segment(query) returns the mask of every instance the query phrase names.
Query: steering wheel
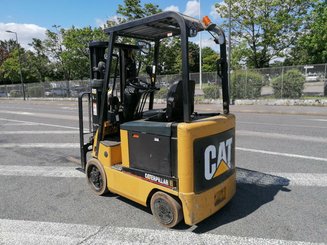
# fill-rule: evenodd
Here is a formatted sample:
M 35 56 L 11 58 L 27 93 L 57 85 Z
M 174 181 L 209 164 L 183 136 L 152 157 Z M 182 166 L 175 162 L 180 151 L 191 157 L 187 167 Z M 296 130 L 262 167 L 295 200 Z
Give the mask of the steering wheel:
M 129 85 L 134 88 L 137 89 L 146 91 L 150 89 L 151 87 L 151 85 L 145 81 L 142 80 L 138 78 L 133 78 L 128 80 L 128 85 Z

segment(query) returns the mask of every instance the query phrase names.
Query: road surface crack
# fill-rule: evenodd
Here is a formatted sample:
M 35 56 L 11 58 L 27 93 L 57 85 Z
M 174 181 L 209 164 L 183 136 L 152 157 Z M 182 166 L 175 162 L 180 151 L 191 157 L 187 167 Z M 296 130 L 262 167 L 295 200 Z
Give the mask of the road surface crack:
M 88 236 L 84 239 L 78 243 L 77 244 L 79 245 L 84 244 L 90 240 L 91 239 L 95 237 L 101 232 L 106 229 L 109 225 L 110 224 L 106 224 L 106 225 L 99 227 L 97 231 L 96 231 L 92 234 Z

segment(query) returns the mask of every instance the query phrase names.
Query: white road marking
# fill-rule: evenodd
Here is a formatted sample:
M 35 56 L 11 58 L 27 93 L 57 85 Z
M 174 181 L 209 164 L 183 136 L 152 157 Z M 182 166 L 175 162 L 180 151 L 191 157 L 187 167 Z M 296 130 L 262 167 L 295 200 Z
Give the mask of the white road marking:
M 309 242 L 284 240 L 250 237 L 240 237 L 236 236 L 212 234 L 213 233 L 198 234 L 187 231 L 186 232 L 171 230 L 162 230 L 146 229 L 129 227 L 100 226 L 80 224 L 70 224 L 50 222 L 45 222 L 18 220 L 0 219 L 0 236 L 4 244 L 120 244 L 209 244 L 246 244 L 284 245 L 308 245 L 319 244 Z
M 20 111 L 12 111 L 4 110 L 0 110 L 0 113 L 12 114 L 19 115 L 35 115 L 35 113 Z
M 31 123 L 35 125 L 39 125 L 53 127 L 63 128 L 72 129 L 78 129 L 78 127 L 73 127 L 60 125 L 52 124 L 41 123 L 28 121 L 16 120 L 12 119 L 0 118 L 0 121 L 6 121 L 20 123 Z
M 272 172 L 270 173 L 266 173 L 255 171 L 247 170 L 249 169 L 237 168 L 237 183 L 271 186 L 269 185 L 280 186 L 308 186 L 323 187 L 327 187 L 327 174 L 307 173 L 276 173 Z
M 327 122 L 327 119 L 304 119 L 306 120 L 313 121 L 326 122 Z
M 327 174 L 305 173 L 266 173 L 239 168 L 237 168 L 237 182 L 242 183 L 260 185 L 280 185 L 289 186 L 287 185 L 296 186 L 306 186 L 327 187 Z M 10 165 L 0 165 L 0 176 L 23 176 L 46 177 L 85 178 L 85 174 L 79 171 L 76 167 L 52 166 L 32 166 Z
M 312 128 L 327 129 L 327 127 L 317 126 L 305 125 L 289 124 L 282 124 L 266 123 L 253 122 L 243 121 L 237 121 L 237 125 L 239 122 L 239 124 L 243 124 L 258 125 L 272 126 L 287 127 L 293 127 L 308 128 Z
M 10 165 L 0 165 L 0 175 L 7 176 L 25 176 L 46 177 L 68 177 L 66 178 L 75 177 L 79 177 L 77 178 L 85 177 L 85 174 L 73 167 L 69 167 L 47 166 L 30 166 Z
M 78 109 L 78 107 L 60 107 L 61 109 L 66 110 L 70 110 L 77 111 Z
M 2 143 L 4 144 L 0 144 L 0 148 L 46 148 L 61 149 L 74 148 L 78 148 L 80 147 L 79 143 Z M 240 147 L 236 147 L 236 150 L 244 151 L 249 152 L 265 154 L 272 155 L 287 157 L 306 159 L 310 160 L 321 161 L 327 162 L 327 158 L 316 157 L 303 155 L 293 154 L 287 153 L 275 152 L 263 150 L 253 149 Z
M 5 126 L 35 126 L 39 124 L 35 123 L 5 123 L 4 127 Z
M 70 113 L 71 115 L 58 114 L 50 113 L 42 113 L 38 112 L 32 113 L 33 112 L 16 111 L 0 110 L 0 113 L 3 114 L 10 114 L 30 116 L 41 118 L 54 119 L 58 119 L 71 120 L 78 121 L 78 114 L 74 115 L 71 113 Z M 85 117 L 83 118 L 86 120 L 89 118 Z
M 290 185 L 301 186 L 312 186 L 323 187 L 327 187 L 327 174 L 307 173 L 270 173 L 271 175 L 278 176 L 284 178 L 289 179 L 290 183 Z
M 316 137 L 300 135 L 283 134 L 275 133 L 260 132 L 254 131 L 241 130 L 237 130 L 236 133 L 237 136 L 251 136 L 268 138 L 283 139 L 298 140 L 314 142 L 323 143 L 327 143 L 327 138 L 323 137 Z
M 81 144 L 77 143 L 3 143 L 5 144 L 0 144 L 0 148 L 52 148 L 56 149 L 67 148 L 79 148 Z
M 298 158 L 312 160 L 319 161 L 323 161 L 327 162 L 327 158 L 316 157 L 303 155 L 293 154 L 287 153 L 277 152 L 262 150 L 239 147 L 236 147 L 237 150 L 249 152 L 258 153 L 266 154 L 271 155 L 282 156 L 287 157 Z
M 35 131 L 0 131 L 0 134 L 3 135 L 15 135 L 30 134 L 34 135 L 35 134 L 77 134 L 80 132 L 78 131 L 67 131 L 69 130 L 63 131 L 59 130 L 49 131 L 37 131 L 33 130 Z

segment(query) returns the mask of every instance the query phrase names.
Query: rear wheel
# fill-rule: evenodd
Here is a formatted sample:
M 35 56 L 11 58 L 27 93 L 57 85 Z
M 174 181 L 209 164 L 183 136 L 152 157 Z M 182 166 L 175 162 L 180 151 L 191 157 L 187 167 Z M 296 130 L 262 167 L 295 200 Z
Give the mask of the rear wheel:
M 182 208 L 179 202 L 169 195 L 163 192 L 158 191 L 152 196 L 150 204 L 152 213 L 161 224 L 166 227 L 171 228 L 177 225 L 183 218 Z
M 88 183 L 93 191 L 98 195 L 100 196 L 105 194 L 109 192 L 108 188 L 107 187 L 107 180 L 104 169 L 103 168 L 100 162 L 96 159 L 91 159 L 87 162 L 86 169 L 86 175 Z

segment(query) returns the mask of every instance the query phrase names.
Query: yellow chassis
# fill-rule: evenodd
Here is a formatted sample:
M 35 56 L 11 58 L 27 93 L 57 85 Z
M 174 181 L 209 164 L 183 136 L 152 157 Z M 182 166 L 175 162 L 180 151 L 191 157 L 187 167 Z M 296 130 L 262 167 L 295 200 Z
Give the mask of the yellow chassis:
M 199 193 L 195 193 L 194 188 L 194 160 L 193 158 L 194 154 L 193 144 L 194 140 L 208 136 L 221 133 L 231 129 L 235 128 L 235 117 L 231 114 L 227 115 L 222 115 L 209 118 L 190 123 L 182 123 L 178 124 L 177 136 L 178 142 L 177 146 L 178 152 L 177 164 L 178 180 L 178 188 L 170 188 L 150 181 L 130 173 L 112 168 L 113 165 L 119 164 L 123 167 L 129 168 L 128 140 L 127 131 L 121 129 L 121 143 L 111 147 L 105 145 L 100 142 L 98 158 L 104 168 L 107 179 L 107 185 L 109 190 L 147 207 L 151 197 L 154 192 L 158 190 L 168 193 L 178 198 L 182 205 L 185 223 L 191 225 L 198 223 L 216 212 L 224 206 L 233 196 L 236 190 L 236 180 L 235 165 L 231 175 L 222 182 L 209 189 Z

